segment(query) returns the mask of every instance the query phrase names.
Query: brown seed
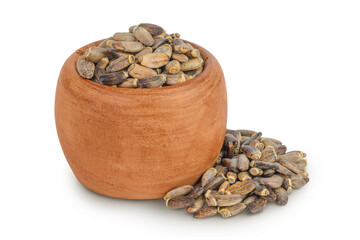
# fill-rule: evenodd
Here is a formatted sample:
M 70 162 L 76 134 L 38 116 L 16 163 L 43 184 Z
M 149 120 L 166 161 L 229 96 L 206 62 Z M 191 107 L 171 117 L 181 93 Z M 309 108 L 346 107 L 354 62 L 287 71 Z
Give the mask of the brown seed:
M 186 62 L 190 59 L 184 54 L 178 53 L 173 52 L 171 58 L 178 61 L 182 63 L 185 62 Z
M 271 188 L 268 188 L 269 192 L 269 195 L 265 197 L 267 200 L 268 201 L 273 202 L 277 200 L 277 196 Z
M 241 172 L 238 174 L 238 178 L 241 182 L 245 182 L 247 180 L 253 179 L 252 178 L 248 172 Z
M 257 195 L 253 195 L 249 197 L 248 197 L 245 199 L 244 200 L 242 203 L 243 203 L 247 206 L 251 204 L 253 202 L 258 199 L 258 196 Z
M 251 161 L 250 164 L 251 168 L 252 167 L 258 168 L 264 170 L 272 169 L 276 169 L 277 164 L 275 163 L 266 162 L 262 161 Z
M 261 184 L 257 181 L 253 181 L 256 185 L 254 192 L 256 195 L 264 197 L 269 195 L 270 193 L 267 187 Z
M 225 180 L 225 176 L 224 175 L 220 175 L 220 176 L 215 177 L 213 181 L 212 181 L 204 187 L 204 192 L 206 192 L 206 191 L 215 189 L 221 185 Z
M 153 52 L 153 49 L 151 47 L 147 47 L 145 48 L 135 55 L 135 57 L 138 61 L 139 57 L 140 57 Z
M 196 58 L 200 58 L 201 56 L 200 51 L 197 49 L 193 49 L 191 51 L 190 49 L 187 53 L 186 51 L 186 54 L 188 57 Z
M 283 182 L 282 187 L 288 192 L 286 193 L 291 193 L 293 189 L 293 187 L 292 189 L 293 185 L 292 180 L 288 177 L 281 175 L 279 176 L 283 176 Z
M 285 154 L 287 150 L 287 147 L 284 145 L 276 145 L 274 148 L 275 151 L 278 156 L 281 155 Z
M 261 158 L 261 154 L 260 150 L 254 147 L 252 147 L 248 145 L 244 145 L 241 147 L 241 151 L 249 158 L 253 160 L 259 160 Z
M 176 60 L 172 60 L 168 62 L 165 67 L 165 70 L 172 74 L 175 74 L 180 72 L 180 62 Z
M 217 176 L 221 176 L 221 175 L 225 176 L 227 174 L 228 170 L 228 168 L 221 165 L 219 165 L 214 168 L 216 169 L 218 173 L 217 172 Z
M 187 196 L 178 196 L 171 198 L 167 199 L 166 202 L 166 206 L 172 209 L 176 209 L 188 207 L 192 205 L 195 201 L 195 197 L 194 199 L 193 197 L 189 195 Z
M 237 173 L 239 172 L 237 168 L 237 164 L 238 158 L 234 158 L 236 157 L 230 159 L 228 158 L 223 158 L 222 161 L 222 165 L 226 166 L 230 172 L 231 171 Z
M 218 193 L 222 195 L 226 193 L 225 192 L 230 185 L 229 181 L 224 181 L 226 182 L 223 182 L 220 186 L 218 190 Z
M 232 206 L 221 208 L 219 211 L 220 215 L 224 218 L 227 218 L 236 215 L 240 213 L 244 210 L 245 210 L 247 206 L 243 203 L 239 203 Z
M 161 74 L 158 75 L 138 80 L 138 86 L 141 88 L 156 88 L 161 86 L 166 82 L 166 78 L 165 75 Z
M 262 155 L 261 156 L 260 161 L 269 162 L 273 163 L 274 162 L 276 161 L 277 157 L 277 155 L 275 149 L 272 147 L 268 147 L 270 148 L 266 148 L 263 150 L 261 152 Z
M 113 35 L 114 40 L 119 41 L 137 41 L 137 40 L 134 34 L 133 33 L 123 32 L 118 32 Z
M 273 169 L 268 169 L 264 171 L 263 176 L 264 177 L 269 177 L 275 174 L 276 171 Z
M 109 55 L 113 58 L 121 58 L 129 56 L 131 54 L 122 52 L 120 50 L 113 48 L 107 48 L 107 51 Z
M 99 68 L 104 69 L 108 66 L 109 62 L 109 58 L 107 57 L 102 58 L 96 65 L 96 68 Z
M 156 49 L 163 45 L 167 44 L 169 43 L 169 39 L 164 37 L 159 37 L 161 38 L 154 38 L 154 42 L 155 41 L 153 45 L 150 47 L 155 50 Z
M 178 38 L 174 39 L 173 38 L 173 43 L 174 51 L 178 53 L 185 53 L 189 51 L 190 49 L 190 47 L 180 39 Z M 191 68 L 190 70 L 192 70 Z
M 240 146 L 243 145 L 244 141 L 245 143 L 246 141 L 247 140 L 251 137 L 246 136 L 242 136 L 242 139 L 240 143 Z
M 218 207 L 207 207 L 203 208 L 198 211 L 193 213 L 193 217 L 196 218 L 202 218 L 211 216 L 216 215 L 218 211 L 217 208 Z
M 107 68 L 108 73 L 109 72 L 113 72 L 120 71 L 127 67 L 135 61 L 135 56 L 133 55 L 128 55 L 127 57 L 119 58 L 112 61 L 111 62 Z
M 176 74 L 170 74 L 164 73 L 166 77 L 166 84 L 169 85 L 173 85 L 181 83 L 186 82 L 185 75 L 183 72 L 180 72 Z
M 259 139 L 262 135 L 262 133 L 260 132 L 258 132 L 254 134 L 241 145 L 245 146 L 243 145 L 248 145 L 253 141 Z
M 290 155 L 298 155 L 300 159 L 302 159 L 306 157 L 306 154 L 304 152 L 300 151 L 291 151 L 285 154 Z
M 174 39 L 177 38 L 180 38 L 180 34 L 178 33 L 174 33 L 172 34 L 169 35 Z
M 196 199 L 192 205 L 187 208 L 186 212 L 191 213 L 197 212 L 198 211 L 203 207 L 205 203 L 205 199 L 203 195 L 200 196 Z
M 169 57 L 167 54 L 161 53 L 154 53 L 156 52 L 148 54 L 147 54 L 143 56 L 139 57 L 139 60 L 140 64 L 146 67 L 153 68 L 159 68 L 166 65 L 169 61 Z
M 249 146 L 255 147 L 256 148 L 260 150 L 261 152 L 264 148 L 264 146 L 260 141 L 256 140 L 252 140 L 254 141 L 250 142 Z
M 258 177 L 254 178 L 254 180 L 259 182 L 259 183 L 264 185 L 270 188 L 277 188 L 281 186 L 282 186 L 283 180 L 280 176 L 276 175 L 273 175 L 273 176 L 266 178 L 262 177 Z
M 249 169 L 249 173 L 253 176 L 261 176 L 263 174 L 263 170 L 255 167 L 253 167 Z
M 255 214 L 259 213 L 265 208 L 267 201 L 267 199 L 263 198 L 258 198 L 258 199 L 251 203 L 247 208 L 247 213 L 250 214 Z
M 129 27 L 129 32 L 132 33 L 137 26 L 138 25 L 133 25 Z
M 142 23 L 137 26 L 139 26 L 147 30 L 151 35 L 155 37 L 156 36 L 163 35 L 165 31 L 163 28 L 157 25 L 149 23 Z
M 274 147 L 278 144 L 276 144 L 268 138 L 264 138 L 260 141 L 264 144 L 265 147 Z
M 139 42 L 127 41 L 120 41 L 122 42 L 117 42 L 113 43 L 113 47 L 116 49 L 123 51 L 132 53 L 139 52 L 144 49 L 144 45 L 143 44 Z
M 290 178 L 292 182 L 293 186 L 291 186 L 295 189 L 298 189 L 304 186 L 309 180 L 310 179 L 306 176 L 298 174 L 293 174 Z
M 158 75 L 156 74 L 158 73 L 154 70 L 150 68 L 145 67 L 138 64 L 131 64 L 128 69 L 129 75 L 133 77 L 134 78 L 140 79 L 144 79 L 150 77 Z
M 236 156 L 238 157 L 237 168 L 241 171 L 247 171 L 249 169 L 249 165 L 250 161 L 249 160 L 245 154 L 241 154 Z
M 288 169 L 297 174 L 300 174 L 300 170 L 299 169 L 296 165 L 291 163 L 291 162 L 284 160 L 279 160 L 279 163 Z
M 236 204 L 241 202 L 245 197 L 246 196 L 236 195 L 221 195 L 217 193 L 218 192 L 212 190 L 208 190 L 205 195 L 206 203 L 207 201 L 208 206 L 217 206 L 221 207 L 228 206 L 232 206 Z
M 254 131 L 252 130 L 239 129 L 238 131 L 240 132 L 242 136 L 245 136 L 250 137 L 257 132 Z
M 140 26 L 137 26 L 133 31 L 134 36 L 142 43 L 146 46 L 150 46 L 154 44 L 155 41 L 154 40 L 151 34 L 144 28 Z
M 244 196 L 246 195 L 255 189 L 256 185 L 256 183 L 255 182 L 251 180 L 246 180 L 248 181 L 241 182 L 237 182 L 234 184 L 228 187 L 228 188 L 225 192 L 226 194 L 233 195 L 240 195 Z
M 232 172 L 228 172 L 227 174 L 227 178 L 230 184 L 232 184 L 236 182 L 237 177 L 237 173 Z
M 105 48 L 95 47 L 90 47 L 85 51 L 84 56 L 86 59 L 94 63 L 98 63 L 100 60 L 108 55 L 107 50 Z
M 201 186 L 204 187 L 212 181 L 213 181 L 217 174 L 217 170 L 214 168 L 210 168 L 206 170 L 203 174 L 201 180 Z
M 106 74 L 107 74 L 107 71 L 105 69 L 101 68 L 95 68 L 95 72 L 94 74 L 93 81 L 99 84 L 103 84 L 102 83 L 99 79 L 101 75 Z
M 165 201 L 169 199 L 174 197 L 187 195 L 192 192 L 194 191 L 194 187 L 190 185 L 184 185 L 186 186 L 181 186 L 171 190 L 168 192 L 166 194 L 163 198 Z
M 195 58 L 191 59 L 186 62 L 181 63 L 181 71 L 188 71 L 197 69 L 201 67 L 202 67 L 203 62 L 204 62 L 202 58 Z
M 95 65 L 94 63 L 83 58 L 79 57 L 78 61 L 77 62 L 77 70 L 80 76 L 87 79 L 91 79 L 94 75 L 95 69 Z
M 225 153 L 225 157 L 232 158 L 234 155 L 234 150 L 237 145 L 237 140 L 232 134 L 228 133 L 225 136 L 223 146 L 224 144 Z
M 100 81 L 105 85 L 118 85 L 125 81 L 125 80 L 128 76 L 128 74 L 126 71 L 122 71 L 120 72 L 115 72 L 104 74 L 99 77 L 99 81 Z
M 165 44 L 161 46 L 154 51 L 154 53 L 161 53 L 165 54 L 170 58 L 172 54 L 172 48 L 170 44 Z
M 273 189 L 273 191 L 276 195 L 276 200 L 277 204 L 282 205 L 286 205 L 288 201 L 288 194 L 286 190 L 284 188 L 281 187 Z
M 277 145 L 282 145 L 282 142 L 278 140 L 271 138 L 266 138 L 269 139 L 270 140 Z M 265 139 L 263 136 L 260 140 L 260 142 L 264 141 L 262 140 Z
M 118 87 L 123 88 L 136 88 L 139 86 L 137 85 L 138 79 L 134 78 L 127 78 L 124 82 L 119 85 L 118 86 Z
M 290 161 L 288 162 L 295 163 L 300 160 L 303 159 L 301 155 L 298 154 L 293 152 L 294 153 L 287 153 L 283 155 L 278 156 L 278 161 L 283 160 Z
M 194 70 L 187 71 L 187 74 L 192 78 L 194 78 L 201 74 L 203 71 L 203 66 L 200 67 Z M 235 148 L 235 152 L 236 150 L 238 154 L 239 150 L 239 147 L 238 145 L 237 150 Z
M 280 173 L 287 176 L 291 176 L 293 174 L 290 170 L 278 163 L 274 163 L 276 166 L 275 170 L 279 173 Z
M 297 161 L 296 160 L 295 166 L 296 164 L 297 168 L 299 168 L 300 171 L 304 170 L 305 171 L 304 169 L 307 165 L 307 161 L 306 159 L 302 159 Z

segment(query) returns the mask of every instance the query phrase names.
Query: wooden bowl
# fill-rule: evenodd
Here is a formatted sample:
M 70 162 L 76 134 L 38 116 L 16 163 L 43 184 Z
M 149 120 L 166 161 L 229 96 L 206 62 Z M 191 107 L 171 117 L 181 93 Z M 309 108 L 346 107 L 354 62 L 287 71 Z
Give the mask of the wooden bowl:
M 64 64 L 60 73 L 56 90 L 55 109 L 55 117 L 58 136 L 65 156 L 77 179 L 86 187 L 100 194 L 118 198 L 137 199 L 147 199 L 162 198 L 166 192 L 178 186 L 195 183 L 206 169 L 212 166 L 221 149 L 226 130 L 227 112 L 227 96 L 224 76 L 221 68 L 214 56 L 205 49 L 195 44 L 192 45 L 200 50 L 205 62 L 204 71 L 197 77 L 184 83 L 172 86 L 150 89 L 134 89 L 118 88 L 101 85 L 84 79 L 78 75 L 76 68 L 76 59 L 88 48 L 100 43 L 99 41 L 82 47 L 70 56 Z

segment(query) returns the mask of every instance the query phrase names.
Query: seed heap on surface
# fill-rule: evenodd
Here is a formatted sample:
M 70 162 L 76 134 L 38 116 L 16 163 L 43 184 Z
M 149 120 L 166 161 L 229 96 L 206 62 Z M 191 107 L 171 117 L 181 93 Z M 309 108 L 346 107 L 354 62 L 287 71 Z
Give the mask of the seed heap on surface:
M 174 209 L 187 208 L 186 212 L 190 213 L 196 218 L 202 218 L 215 215 L 218 213 L 225 218 L 236 215 L 246 210 L 248 214 L 255 214 L 261 212 L 265 207 L 268 202 L 275 202 L 280 205 L 286 205 L 288 200 L 288 195 L 294 189 L 302 188 L 309 181 L 308 174 L 304 168 L 307 165 L 306 154 L 300 151 L 295 151 L 287 152 L 287 147 L 278 140 L 270 138 L 263 138 L 261 132 L 256 132 L 249 130 L 227 130 L 222 150 L 218 156 L 213 167 L 206 170 L 199 181 L 195 186 L 187 185 L 176 188 L 168 192 L 164 197 L 167 207 Z
M 78 58 L 77 65 L 77 70 L 80 76 L 100 84 L 123 88 L 153 88 L 173 85 L 184 82 L 197 76 L 203 71 L 204 62 L 199 50 L 194 48 L 192 45 L 183 41 L 178 33 L 171 34 L 167 34 L 163 28 L 154 24 L 143 23 L 136 26 L 131 26 L 128 32 L 119 32 L 101 42 L 98 46 L 91 47 L 85 51 L 83 55 Z

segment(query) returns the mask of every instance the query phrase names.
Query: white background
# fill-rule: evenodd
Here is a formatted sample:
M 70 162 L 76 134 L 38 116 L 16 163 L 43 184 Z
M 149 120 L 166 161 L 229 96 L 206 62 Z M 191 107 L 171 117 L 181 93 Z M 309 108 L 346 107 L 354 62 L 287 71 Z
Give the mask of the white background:
M 0 239 L 131 239 L 143 235 L 149 238 L 197 238 L 205 234 L 209 238 L 223 239 L 235 234 L 237 239 L 292 239 L 340 237 L 354 239 L 358 235 L 359 195 L 358 187 L 359 161 L 359 132 L 360 30 L 360 1 L 288 1 L 127 1 L 34 1 L 2 1 L 0 9 L 1 37 L 0 64 L 1 68 L 0 93 L 1 114 L 0 121 Z M 217 217 L 200 220 L 194 219 L 183 211 L 168 210 L 162 200 L 145 200 L 141 201 L 113 199 L 91 192 L 78 183 L 64 157 L 56 134 L 53 110 L 57 78 L 63 63 L 72 52 L 90 42 L 107 37 L 140 22 L 149 22 L 161 25 L 169 32 L 180 32 L 183 38 L 198 43 L 214 54 L 223 67 L 228 89 L 228 128 L 246 128 L 262 131 L 263 135 L 280 139 L 292 150 L 299 149 L 308 153 L 310 181 L 307 186 L 290 194 L 288 204 L 282 208 L 272 203 L 260 215 L 250 216 L 244 214 L 228 219 Z

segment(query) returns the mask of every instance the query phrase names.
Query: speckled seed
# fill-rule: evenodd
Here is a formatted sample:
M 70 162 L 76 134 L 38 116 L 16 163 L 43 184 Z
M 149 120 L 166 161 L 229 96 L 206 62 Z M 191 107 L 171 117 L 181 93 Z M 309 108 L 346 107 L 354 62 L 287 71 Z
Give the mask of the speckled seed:
M 136 88 L 138 87 L 137 83 L 138 79 L 134 78 L 127 78 L 124 82 L 119 85 L 118 86 L 118 87 L 123 88 Z
M 163 198 L 165 201 L 171 198 L 178 196 L 182 196 L 187 195 L 193 191 L 194 191 L 194 187 L 190 185 L 184 185 L 171 190 L 168 192 L 166 194 Z
M 260 150 L 254 147 L 252 147 L 248 145 L 244 145 L 241 147 L 241 151 L 249 158 L 253 160 L 259 160 L 261 158 L 261 154 Z
M 268 196 L 270 193 L 267 187 L 261 184 L 258 181 L 254 181 L 254 182 L 256 185 L 254 192 L 257 195 L 263 197 Z
M 293 174 L 290 170 L 278 163 L 273 163 L 276 164 L 276 168 L 275 169 L 277 172 L 287 176 L 291 176 Z
M 191 206 L 188 207 L 186 211 L 188 213 L 193 213 L 200 210 L 204 205 L 205 203 L 205 197 L 202 195 L 198 197 Z
M 300 170 L 296 165 L 291 163 L 291 162 L 284 160 L 279 160 L 279 163 L 288 169 L 297 174 L 300 174 Z
M 241 182 L 245 182 L 244 181 L 252 179 L 251 175 L 247 172 L 241 172 L 238 174 L 238 178 Z
M 227 178 L 230 184 L 232 184 L 236 182 L 237 178 L 237 173 L 233 172 L 228 172 L 227 174 Z
M 216 189 L 218 187 L 225 181 L 225 176 L 221 175 L 216 177 L 215 177 L 213 181 L 212 181 L 204 187 L 204 192 L 206 192 L 208 190 Z
M 251 161 L 250 164 L 251 168 L 252 167 L 258 168 L 264 170 L 272 169 L 276 169 L 277 164 L 275 163 L 266 162 L 262 161 Z
M 170 44 L 165 44 L 161 46 L 154 51 L 154 53 L 161 53 L 165 54 L 170 58 L 172 55 L 172 48 Z
M 155 41 L 154 40 L 151 34 L 144 28 L 140 26 L 137 26 L 133 31 L 134 36 L 142 43 L 146 46 L 150 46 L 154 44 Z
M 194 78 L 201 74 L 203 71 L 203 66 L 200 67 L 194 70 L 187 71 L 187 74 L 192 78 Z M 236 154 L 238 154 L 239 150 L 239 144 L 236 149 L 235 147 Z M 240 145 L 240 142 L 239 143 Z
M 201 186 L 204 187 L 212 181 L 213 181 L 216 176 L 217 172 L 218 171 L 214 168 L 210 168 L 206 170 L 203 174 L 201 178 Z
M 152 76 L 156 76 L 157 74 L 158 73 L 154 70 L 150 68 L 145 67 L 138 64 L 134 64 L 130 65 L 127 71 L 130 73 L 128 74 L 134 78 L 140 79 L 144 79 Z
M 167 199 L 166 202 L 166 206 L 172 209 L 176 209 L 188 207 L 192 205 L 195 201 L 195 197 L 194 199 L 193 197 L 189 195 L 187 196 L 178 196 L 171 198 Z
M 84 56 L 86 59 L 94 63 L 98 63 L 101 59 L 107 56 L 108 54 L 107 50 L 105 48 L 95 47 L 90 47 L 85 51 Z
M 288 201 L 288 195 L 287 191 L 284 188 L 280 187 L 278 188 L 274 188 L 273 191 L 276 195 L 276 200 L 277 204 L 282 205 L 286 205 Z
M 220 165 L 216 166 L 215 169 L 216 169 L 218 173 L 217 172 L 217 176 L 222 176 L 220 175 L 226 176 L 227 172 L 228 172 L 228 168 L 224 166 Z
M 274 142 L 267 138 L 263 138 L 265 139 L 261 139 L 261 141 L 264 145 L 266 147 L 271 146 L 269 147 L 274 147 L 278 144 L 275 144 Z
M 174 52 L 174 54 L 173 52 L 171 58 L 178 61 L 182 63 L 185 62 L 187 62 L 189 59 L 185 54 L 177 53 Z
M 247 206 L 243 203 L 239 203 L 232 206 L 222 208 L 219 210 L 219 214 L 224 218 L 227 218 L 236 215 L 240 213 L 244 210 L 245 210 Z
M 104 69 L 108 66 L 109 62 L 109 58 L 107 57 L 102 58 L 96 65 L 96 68 Z
M 170 74 L 164 73 L 166 77 L 166 84 L 169 85 L 173 85 L 181 83 L 186 82 L 185 75 L 183 72 L 181 72 L 174 74 Z
M 161 38 L 154 38 L 154 42 L 155 41 L 153 45 L 151 47 L 152 49 L 156 49 L 165 44 L 168 44 L 169 43 L 169 39 L 164 37 L 159 37 Z
M 190 49 L 190 47 L 180 39 L 178 38 L 174 39 L 173 38 L 173 43 L 174 51 L 180 53 L 185 53 L 189 51 Z M 192 70 L 191 68 L 190 70 Z
M 163 28 L 157 25 L 149 23 L 142 23 L 137 26 L 139 26 L 145 28 L 151 35 L 155 37 L 157 36 L 164 35 L 165 31 Z
M 263 174 L 263 170 L 255 167 L 253 167 L 249 169 L 249 173 L 253 176 L 261 176 Z
M 249 169 L 249 165 L 250 161 L 249 160 L 245 154 L 241 154 L 236 156 L 238 157 L 237 168 L 241 171 L 247 171 Z
M 151 47 L 147 47 L 145 48 L 135 55 L 135 58 L 138 59 L 140 58 L 138 57 L 140 57 L 153 52 L 153 49 Z
M 124 41 L 120 41 L 122 42 L 117 42 L 113 43 L 113 47 L 116 49 L 123 51 L 132 53 L 139 52 L 144 49 L 144 45 L 142 43 L 138 42 Z
M 281 155 L 285 154 L 287 150 L 287 147 L 284 145 L 276 145 L 274 148 L 275 151 L 278 156 Z
M 110 86 L 114 85 L 118 85 L 125 81 L 125 80 L 128 76 L 128 74 L 126 71 L 123 71 L 119 72 L 115 72 L 104 74 L 99 77 L 99 81 L 100 81 L 105 85 L 110 85 Z
M 226 191 L 225 192 L 226 194 L 235 195 L 242 195 L 244 196 L 254 190 L 256 186 L 256 184 L 255 182 L 251 180 L 246 180 L 248 181 L 241 182 L 237 182 L 234 184 L 228 187 Z
M 200 58 L 201 56 L 200 51 L 197 49 L 193 49 L 191 50 L 190 50 L 185 54 L 189 57 L 196 58 Z
M 217 193 L 218 192 L 212 190 L 208 190 L 205 195 L 206 203 L 207 201 L 208 206 L 218 206 L 222 207 L 227 206 L 231 206 L 241 202 L 245 197 L 246 196 L 236 195 L 221 195 Z
M 218 190 L 218 193 L 222 195 L 226 193 L 225 192 L 230 185 L 229 181 L 224 181 L 226 182 L 223 182 L 220 186 Z
M 256 200 L 250 204 L 247 208 L 247 213 L 250 214 L 255 214 L 259 213 L 265 208 L 267 201 L 265 198 L 260 198 Z
M 254 178 L 254 180 L 259 182 L 259 183 L 264 185 L 270 188 L 277 188 L 281 186 L 282 186 L 283 180 L 280 176 L 276 175 L 273 175 L 273 176 L 266 178 L 262 177 L 258 177 Z
M 290 178 L 292 182 L 293 186 L 291 186 L 295 189 L 298 189 L 304 186 L 309 180 L 309 178 L 303 175 L 295 174 L 293 174 Z
M 265 138 L 268 139 L 270 140 L 277 145 L 282 145 L 282 142 L 276 139 L 271 138 Z M 260 142 L 264 141 L 262 140 L 265 139 L 263 136 L 260 140 Z
M 165 67 L 165 70 L 172 74 L 175 74 L 180 72 L 180 62 L 176 60 L 172 60 L 168 62 Z
M 269 193 L 269 195 L 265 197 L 267 200 L 267 201 L 272 202 L 276 201 L 277 200 L 277 196 L 272 189 L 268 187 Z
M 120 71 L 127 67 L 135 61 L 135 56 L 131 55 L 129 55 L 126 57 L 116 59 L 110 63 L 108 67 L 106 68 L 108 72 L 113 72 Z
M 167 54 L 161 53 L 154 53 L 156 52 L 148 54 L 147 54 L 143 56 L 139 57 L 139 60 L 140 64 L 146 67 L 153 68 L 159 68 L 166 65 L 169 61 L 169 57 Z
M 239 172 L 236 166 L 237 166 L 237 164 L 238 158 L 234 158 L 236 157 L 230 159 L 228 158 L 223 158 L 222 161 L 222 165 L 226 166 L 230 172 L 231 171 L 237 173 Z
M 133 33 L 125 32 L 118 32 L 113 35 L 114 40 L 119 41 L 137 41 L 137 40 L 134 34 Z
M 196 218 L 203 218 L 211 216 L 216 215 L 218 211 L 217 208 L 218 207 L 207 207 L 203 208 L 198 211 L 193 213 L 193 217 Z
M 94 63 L 83 58 L 79 57 L 78 61 L 77 62 L 77 70 L 80 76 L 87 79 L 91 79 L 94 75 L 95 69 L 95 65 Z
M 120 50 L 113 48 L 107 48 L 107 51 L 110 57 L 113 58 L 121 58 L 126 57 L 132 54 L 121 52 Z
M 261 151 L 261 155 L 262 153 L 260 160 L 264 162 L 270 162 L 272 163 L 276 161 L 277 157 L 276 151 L 275 151 L 273 147 L 268 147 L 270 148 L 265 148 L 265 149 Z
M 254 134 L 241 145 L 248 145 L 253 141 L 259 139 L 262 135 L 262 133 L 260 132 L 258 132 Z
M 268 169 L 263 172 L 263 177 L 269 177 L 275 174 L 276 171 L 273 169 Z
M 162 86 L 166 81 L 166 79 L 165 75 L 161 74 L 154 76 L 143 79 L 139 79 L 138 82 L 138 86 L 141 88 L 154 88 Z
M 202 58 L 193 58 L 186 62 L 181 63 L 181 71 L 188 71 L 197 69 L 201 67 L 202 67 L 203 62 L 204 62 Z

